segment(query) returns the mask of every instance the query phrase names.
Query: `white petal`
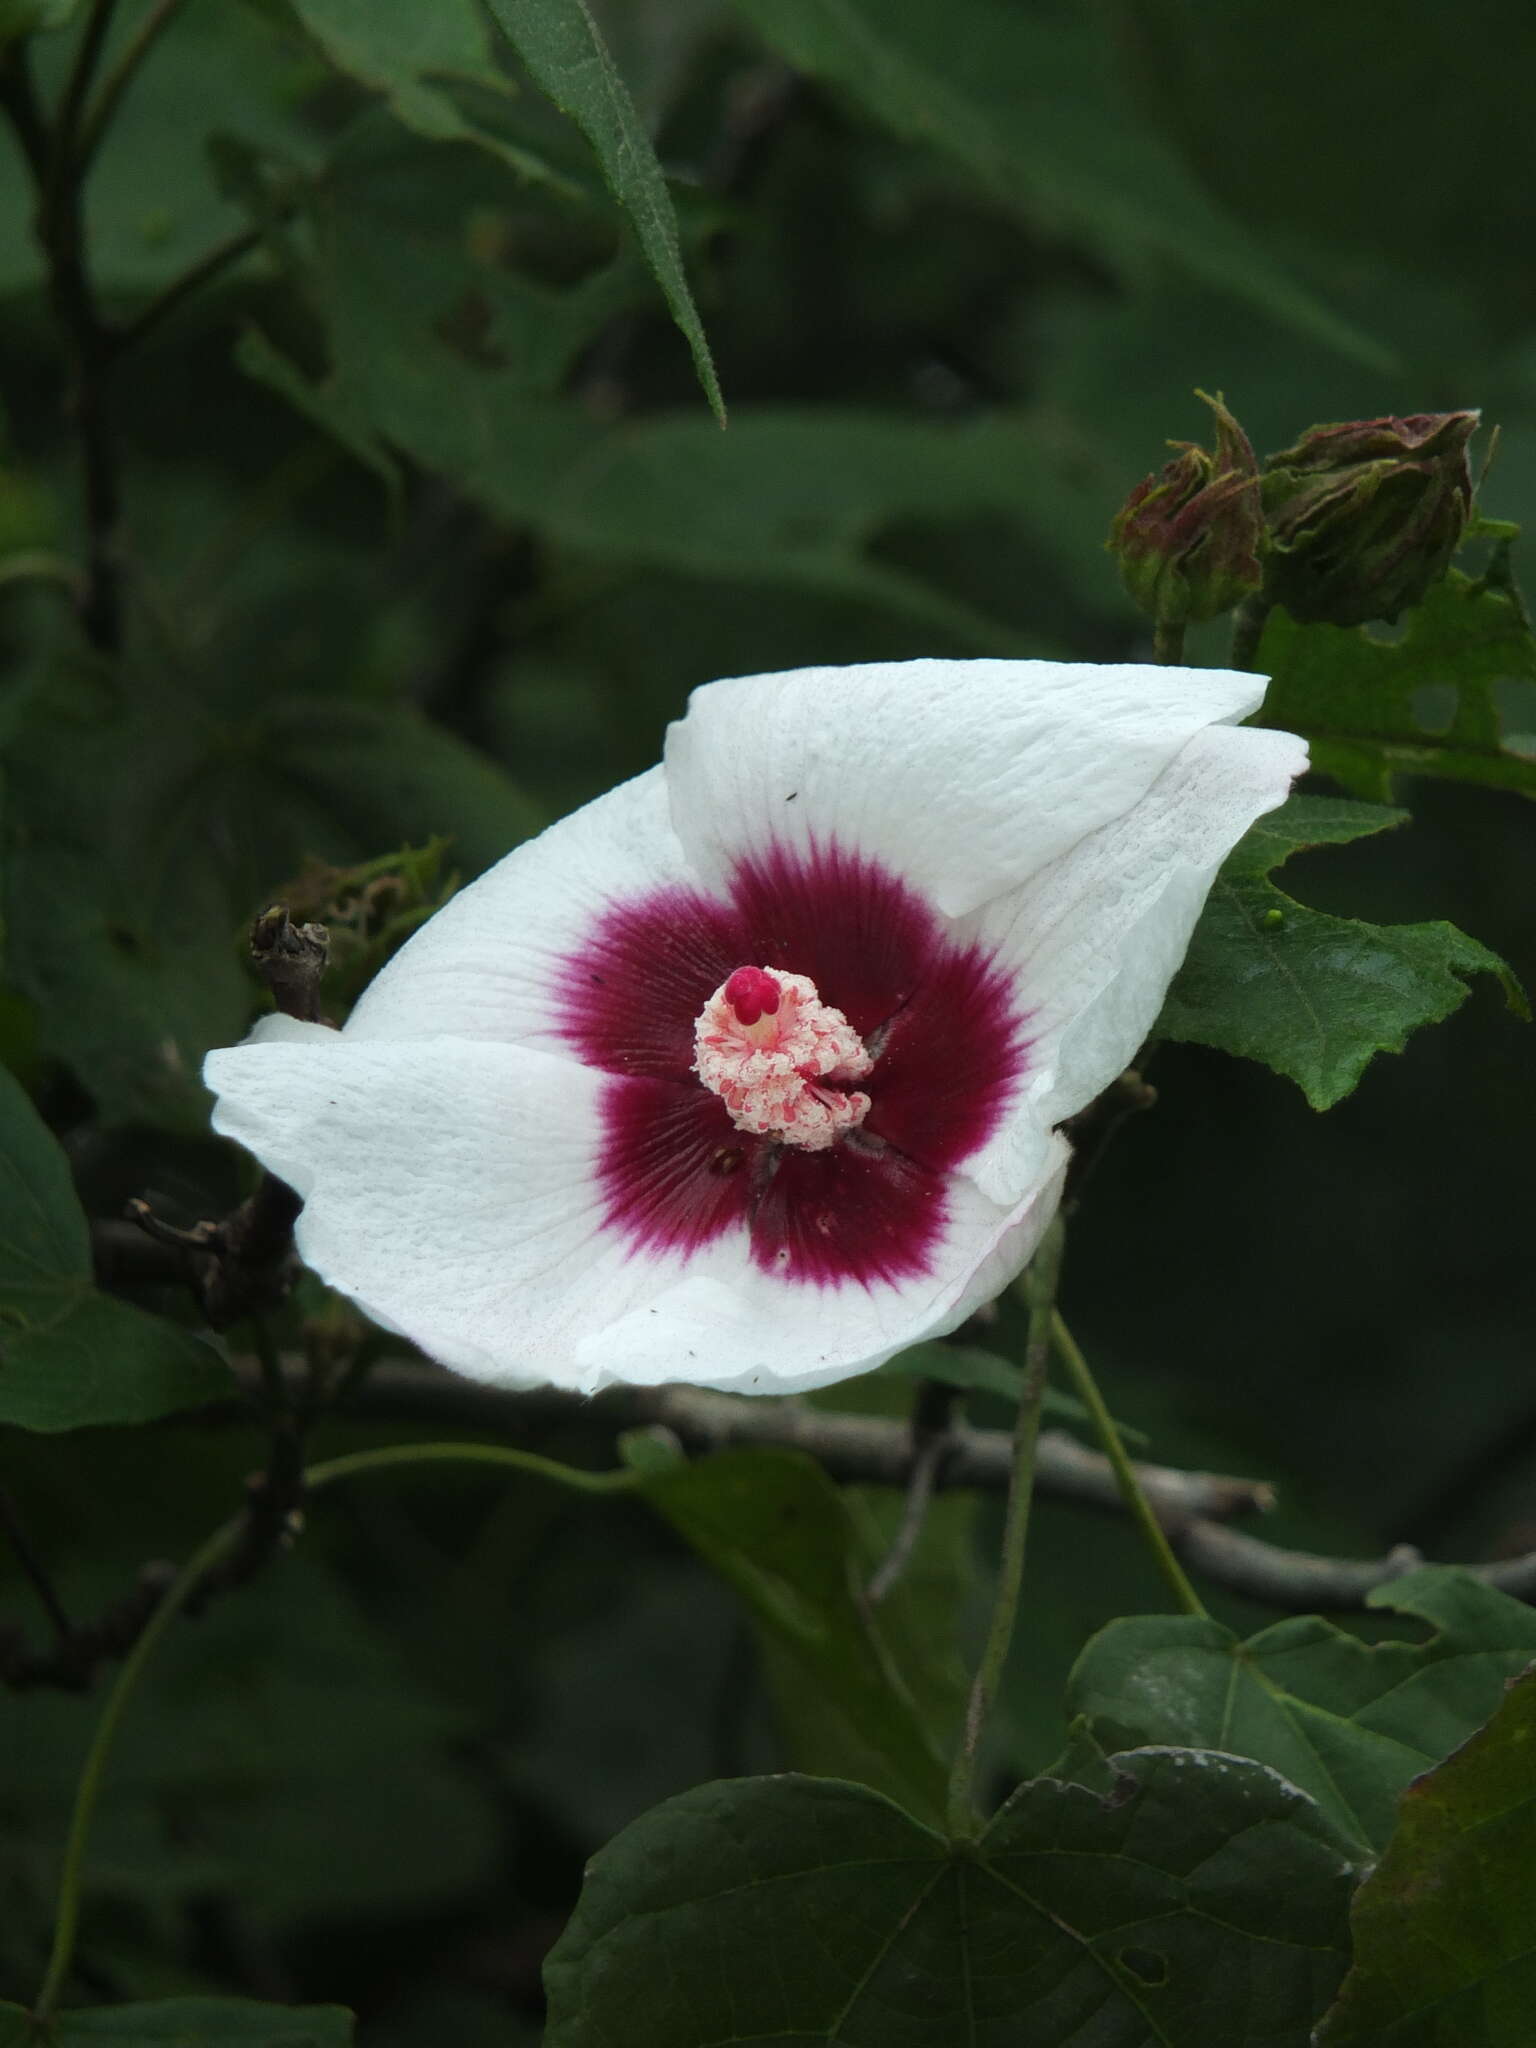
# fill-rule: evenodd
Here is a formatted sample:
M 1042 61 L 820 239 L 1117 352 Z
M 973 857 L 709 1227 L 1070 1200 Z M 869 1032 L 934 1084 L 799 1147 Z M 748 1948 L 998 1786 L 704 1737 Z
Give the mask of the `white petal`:
M 1010 1211 L 999 1207 L 962 1177 L 950 1183 L 950 1225 L 935 1255 L 935 1275 L 894 1285 L 823 1287 L 788 1284 L 752 1265 L 740 1240 L 723 1240 L 693 1257 L 656 1299 L 586 1338 L 580 1346 L 581 1385 L 591 1391 L 612 1382 L 656 1384 L 678 1381 L 744 1393 L 783 1394 L 809 1391 L 867 1371 L 914 1343 L 950 1332 L 1002 1289 L 1033 1253 L 1059 1202 L 1069 1148 L 1054 1134 L 1047 1140 L 1039 1180 Z
M 439 1034 L 533 1045 L 572 1058 L 556 1027 L 553 992 L 560 967 L 602 911 L 615 901 L 691 880 L 682 851 L 671 828 L 663 772 L 654 768 L 578 810 L 523 845 L 454 897 L 421 928 L 370 985 L 347 1023 L 347 1037 L 417 1039 Z
M 603 1078 L 572 1061 L 533 1051 L 445 1038 L 408 1043 L 359 1039 L 348 1032 L 302 1041 L 262 1039 L 209 1055 L 204 1076 L 219 1095 L 214 1128 L 244 1145 L 306 1198 L 295 1239 L 306 1263 L 385 1326 L 404 1334 L 446 1365 L 481 1379 L 519 1385 L 562 1379 L 587 1308 L 598 1297 L 620 1314 L 656 1285 L 644 1258 L 631 1258 L 602 1232 L 593 1163 L 599 1134 L 596 1104 Z
M 665 760 L 674 832 L 701 873 L 720 878 L 742 852 L 830 837 L 886 864 L 951 917 L 970 912 L 1021 882 L 1139 802 L 1197 730 L 1247 715 L 1262 699 L 1264 679 L 1238 672 L 1027 661 L 930 659 L 755 676 L 713 684 L 694 692 L 686 718 L 669 729 Z
M 1018 1268 L 1054 1212 L 1067 1148 L 1052 1138 L 1029 1196 L 1008 1212 L 958 1180 L 934 1278 L 892 1286 L 817 1289 L 758 1271 L 741 1230 L 688 1257 L 634 1252 L 603 1224 L 596 1175 L 602 1078 L 570 1060 L 523 1049 L 443 1038 L 412 1043 L 362 1039 L 273 1019 L 258 1037 L 210 1056 L 204 1074 L 219 1096 L 214 1122 L 306 1197 L 296 1237 L 305 1262 L 379 1321 L 457 1371 L 503 1385 L 555 1384 L 590 1392 L 609 1383 L 684 1383 L 785 1393 L 829 1383 L 879 1363 L 907 1344 L 954 1327 Z
M 1009 1123 L 965 1168 L 994 1199 L 1005 1200 L 1031 1167 L 1030 1126 L 1057 1123 L 1084 1107 L 1124 1069 L 1156 1021 L 1169 982 L 1179 967 L 1212 882 L 1223 859 L 1256 818 L 1283 802 L 1292 779 L 1306 767 L 1305 743 L 1286 733 L 1217 726 L 1194 736 L 1139 804 L 1089 836 L 1022 888 L 992 903 L 964 926 L 1017 973 L 1021 1002 L 1030 1011 L 1031 1073 L 1026 1094 Z

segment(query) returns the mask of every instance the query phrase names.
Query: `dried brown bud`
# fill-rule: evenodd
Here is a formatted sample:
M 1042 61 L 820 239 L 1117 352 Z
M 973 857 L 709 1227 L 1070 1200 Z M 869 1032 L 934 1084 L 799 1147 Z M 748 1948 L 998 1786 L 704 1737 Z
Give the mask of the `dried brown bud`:
M 1107 546 L 1118 560 L 1125 585 L 1139 606 L 1160 625 L 1179 626 L 1219 616 L 1259 588 L 1263 576 L 1259 556 L 1263 532 L 1258 465 L 1249 441 L 1220 398 L 1198 393 L 1216 417 L 1216 446 L 1214 454 L 1193 443 L 1170 443 L 1181 452 L 1155 476 L 1149 476 L 1134 489 L 1114 520 Z
M 1262 494 L 1269 535 L 1265 561 L 1265 596 L 1301 622 L 1352 626 L 1379 619 L 1392 622 L 1443 577 L 1471 514 L 1473 490 L 1466 449 L 1481 416 L 1475 411 L 1379 418 L 1317 427 L 1266 463 Z

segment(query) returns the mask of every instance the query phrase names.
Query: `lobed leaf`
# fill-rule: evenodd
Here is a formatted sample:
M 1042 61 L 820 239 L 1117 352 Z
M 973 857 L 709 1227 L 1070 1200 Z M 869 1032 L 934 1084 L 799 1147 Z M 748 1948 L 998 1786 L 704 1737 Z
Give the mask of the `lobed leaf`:
M 93 1285 L 88 1225 L 74 1193 L 68 1161 L 18 1082 L 0 1067 L 0 1421 L 44 1432 L 142 1421 L 228 1396 L 232 1382 L 216 1351 L 188 1330 L 98 1292 Z
M 1399 775 L 1428 775 L 1536 796 L 1536 641 L 1513 586 L 1493 580 L 1475 582 L 1454 569 L 1409 616 L 1401 638 L 1381 640 L 1368 629 L 1296 624 L 1282 609 L 1270 615 L 1256 664 L 1272 677 L 1264 708 L 1264 722 L 1303 734 L 1310 741 L 1314 764 L 1353 790 L 1373 799 L 1391 800 Z
M 1421 1618 L 1435 1629 L 1427 1641 L 1364 1643 L 1317 1616 L 1287 1618 L 1244 1642 L 1213 1620 L 1181 1616 L 1135 1616 L 1114 1621 L 1087 1644 L 1070 1677 L 1068 1704 L 1104 1746 L 1172 1743 L 1231 1751 L 1269 1765 L 1310 1795 L 1362 1858 L 1380 1851 L 1393 1830 L 1399 1796 L 1414 1776 L 1436 1764 L 1480 1725 L 1497 1702 L 1507 1680 L 1536 1657 L 1536 1613 L 1464 1572 L 1431 1566 L 1373 1592 L 1371 1606 Z
M 1114 1757 L 1094 1771 L 1098 1787 L 1043 1778 L 1019 1787 L 978 1843 L 949 1844 L 865 1786 L 789 1776 L 707 1784 L 644 1815 L 595 1857 L 574 1916 L 546 1963 L 550 2048 L 721 2048 L 756 2040 L 797 2048 L 919 2048 L 962 2040 L 974 2048 L 1062 2048 L 1092 2040 L 1095 2048 L 1227 2048 L 1236 2039 L 1270 2048 L 1300 2048 L 1343 1971 L 1350 1865 L 1312 1803 L 1266 1768 L 1235 1758 L 1193 1751 L 1150 1749 Z
M 1359 1890 L 1351 1913 L 1355 1961 L 1337 2003 L 1318 2028 L 1317 2048 L 1527 2048 L 1536 2001 L 1536 1945 L 1530 1909 L 1536 1877 L 1536 1675 L 1528 1673 L 1513 1683 L 1489 1722 L 1458 1751 L 1403 1792 L 1398 1827 L 1379 1866 Z
M 1448 1017 L 1468 995 L 1468 976 L 1490 972 L 1502 981 L 1510 1007 L 1524 1012 L 1524 996 L 1500 957 L 1447 922 L 1384 926 L 1331 916 L 1299 904 L 1270 881 L 1271 871 L 1304 847 L 1344 843 L 1400 825 L 1408 813 L 1340 799 L 1295 797 L 1252 827 L 1222 867 L 1207 900 L 1183 966 L 1171 986 L 1158 1027 L 1159 1034 L 1259 1060 L 1299 1084 L 1314 1109 L 1327 1109 L 1352 1090 L 1377 1052 L 1402 1050 L 1412 1030 Z

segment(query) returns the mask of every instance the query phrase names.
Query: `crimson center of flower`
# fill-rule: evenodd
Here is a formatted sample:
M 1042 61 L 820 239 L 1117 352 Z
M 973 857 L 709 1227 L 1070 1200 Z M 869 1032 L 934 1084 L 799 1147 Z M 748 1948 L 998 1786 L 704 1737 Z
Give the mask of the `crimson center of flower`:
M 694 1025 L 694 1070 L 704 1085 L 720 1097 L 738 1129 L 810 1151 L 824 1150 L 862 1123 L 872 1104 L 869 1095 L 848 1086 L 869 1074 L 875 1062 L 842 1011 L 825 1004 L 808 976 L 744 965 L 733 972 L 708 1000 Z

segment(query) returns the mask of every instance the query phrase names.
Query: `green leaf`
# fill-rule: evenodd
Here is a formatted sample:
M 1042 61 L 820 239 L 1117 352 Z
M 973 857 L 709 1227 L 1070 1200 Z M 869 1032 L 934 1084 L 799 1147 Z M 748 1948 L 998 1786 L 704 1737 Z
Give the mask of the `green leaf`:
M 1413 1029 L 1448 1017 L 1468 994 L 1467 976 L 1487 972 L 1500 978 L 1511 1008 L 1524 1011 L 1524 998 L 1505 964 L 1492 952 L 1445 921 L 1384 926 L 1322 914 L 1295 901 L 1269 881 L 1270 872 L 1304 847 L 1348 842 L 1401 824 L 1409 814 L 1345 800 L 1296 797 L 1257 823 L 1228 858 L 1210 892 L 1183 966 L 1170 989 L 1158 1027 L 1159 1034 L 1259 1060 L 1297 1083 L 1315 1109 L 1326 1109 L 1351 1091 L 1376 1052 L 1401 1051 Z
M 788 1730 L 814 1745 L 818 1763 L 833 1749 L 922 1814 L 938 1816 L 947 1778 L 946 1727 L 929 1725 L 904 1675 L 906 1666 L 885 1615 L 870 1611 L 862 1590 L 880 1554 L 874 1543 L 863 1539 L 848 1503 L 815 1461 L 795 1451 L 726 1451 L 671 1471 L 646 1474 L 643 1494 L 742 1598 L 768 1652 L 768 1672 Z
M 989 1393 L 1017 1403 L 1020 1383 L 1019 1368 L 1007 1359 L 978 1347 L 934 1341 L 916 1345 L 890 1359 L 879 1371 L 889 1376 L 935 1381 L 959 1390 Z M 1045 1415 L 1079 1425 L 1091 1425 L 1091 1418 L 1083 1404 L 1055 1387 L 1046 1387 L 1041 1406 Z M 1117 1424 L 1126 1441 L 1143 1447 L 1149 1440 L 1145 1433 L 1127 1424 Z
M 1261 2016 L 1265 2048 L 1300 2048 L 1343 1970 L 1349 1866 L 1312 1803 L 1257 1764 L 1190 1751 L 1144 1751 L 1110 1759 L 1111 1791 L 1039 1778 L 1017 1790 L 978 1844 L 949 1845 L 865 1786 L 789 1776 L 705 1785 L 646 1814 L 594 1858 L 574 1916 L 546 1963 L 551 2048 L 718 2048 L 754 2040 L 794 2048 L 920 2048 L 963 2041 L 973 2048 L 1077 2048 L 1229 2048 L 1237 2015 Z
M 516 86 L 493 59 L 486 20 L 477 0 L 436 0 L 425 8 L 416 0 L 293 0 L 296 15 L 335 66 L 366 87 L 384 94 L 398 119 L 425 138 L 471 142 L 497 156 L 525 177 L 560 182 L 541 157 L 523 148 L 494 125 L 489 115 L 516 101 Z M 471 119 L 464 102 L 472 91 L 483 118 Z
M 0 53 L 11 42 L 22 36 L 65 26 L 80 0 L 0 0 Z
M 1296 624 L 1282 609 L 1271 615 L 1255 665 L 1273 678 L 1264 705 L 1264 722 L 1305 735 L 1315 764 L 1364 797 L 1391 800 L 1398 775 L 1427 775 L 1536 795 L 1536 644 L 1518 597 L 1496 579 L 1485 585 L 1453 570 L 1412 613 L 1400 638 L 1380 639 L 1369 629 Z
M 510 39 L 538 87 L 577 124 L 592 147 L 611 190 L 629 214 L 640 243 L 678 325 L 689 344 L 699 381 L 718 420 L 724 425 L 725 409 L 709 348 L 684 272 L 671 200 L 652 145 L 585 0 L 490 0 L 491 12 Z
M 251 916 L 311 855 L 343 865 L 403 840 L 450 836 L 454 865 L 475 874 L 544 821 L 501 768 L 403 703 L 262 688 L 232 665 L 211 673 L 183 660 L 180 649 L 156 662 L 137 656 L 124 679 L 105 676 L 87 662 L 61 663 L 11 745 L 5 888 L 8 975 L 38 1008 L 50 1049 L 76 1072 L 109 1122 L 145 1121 L 203 1130 L 207 1105 L 197 1076 L 205 1050 L 240 1037 L 259 998 L 242 963 L 242 934 Z
M 1340 1998 L 1317 2032 L 1318 2048 L 1527 2048 L 1536 2001 L 1536 1952 L 1531 1911 L 1536 1872 L 1536 1677 L 1528 1674 L 1513 1684 L 1489 1723 L 1448 1760 L 1404 1791 L 1399 1825 L 1379 1866 L 1357 1894 L 1352 1913 L 1354 1963 Z
M 1172 260 L 1191 274 L 1250 300 L 1291 325 L 1378 369 L 1391 364 L 1391 353 L 1330 310 L 1285 270 L 1213 199 L 1119 89 L 1112 52 L 1091 9 L 1024 9 L 1011 0 L 967 0 L 945 7 L 913 0 L 736 0 L 764 37 L 801 69 L 842 86 L 896 133 L 959 158 L 999 202 L 1049 233 L 1077 235 L 1132 274 L 1150 255 Z
M 502 169 L 471 148 L 426 144 L 383 116 L 372 116 L 348 129 L 323 173 L 298 193 L 312 233 L 302 246 L 267 219 L 266 187 L 250 165 L 237 164 L 230 173 L 277 255 L 323 323 L 330 370 L 321 382 L 310 378 L 263 334 L 247 334 L 238 353 L 241 367 L 289 401 L 396 489 L 399 470 L 380 440 L 390 436 L 409 449 L 432 436 L 444 408 L 440 394 L 450 383 L 474 415 L 558 390 L 578 356 L 614 316 L 638 304 L 649 288 L 638 260 L 626 247 L 616 259 L 584 219 L 536 213 Z M 530 275 L 515 260 L 523 246 L 559 232 L 563 259 L 582 271 L 577 281 L 559 287 Z M 493 426 L 493 444 L 509 465 L 518 458 L 518 442 Z
M 461 385 L 454 405 L 400 404 L 381 422 L 387 434 L 425 466 L 446 473 L 503 519 L 533 526 L 584 554 L 706 578 L 789 586 L 852 598 L 915 622 L 965 652 L 1038 655 L 1041 644 L 879 554 L 881 536 L 904 517 L 1006 520 L 1019 534 L 1020 553 L 1038 552 L 1065 581 L 1096 592 L 1102 573 L 1052 545 L 1055 474 L 1029 421 L 1014 413 L 942 425 L 851 409 L 739 408 L 726 435 L 698 417 L 655 418 L 603 431 L 573 405 L 528 405 L 508 380 L 485 377 Z
M 228 1372 L 216 1351 L 185 1329 L 97 1292 L 93 1284 L 88 1225 L 76 1199 L 66 1157 L 13 1076 L 0 1068 L 0 1421 L 42 1431 L 135 1422 L 226 1397 L 232 1388 Z
M 70 2048 L 89 2043 L 134 2043 L 140 2048 L 349 2048 L 354 2038 L 352 2014 L 337 2006 L 293 2008 L 238 1999 L 178 1998 L 129 2005 L 63 2012 L 42 2032 L 20 2007 L 0 2006 L 0 2047 Z
M 1137 1616 L 1114 1621 L 1087 1645 L 1069 1681 L 1068 1711 L 1086 1716 L 1100 1745 L 1183 1744 L 1231 1751 L 1267 1764 L 1310 1795 L 1363 1857 L 1378 1852 L 1392 1831 L 1399 1794 L 1415 1775 L 1435 1764 L 1479 1726 L 1498 1701 L 1505 1682 L 1536 1656 L 1536 1613 L 1460 1571 L 1427 1567 L 1372 1593 L 1372 1606 L 1422 1618 L 1435 1630 L 1427 1641 L 1364 1643 L 1318 1617 L 1287 1618 L 1244 1642 L 1212 1620 L 1178 1616 Z

